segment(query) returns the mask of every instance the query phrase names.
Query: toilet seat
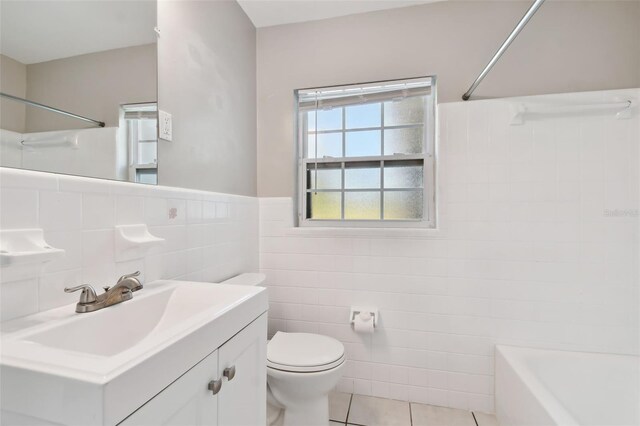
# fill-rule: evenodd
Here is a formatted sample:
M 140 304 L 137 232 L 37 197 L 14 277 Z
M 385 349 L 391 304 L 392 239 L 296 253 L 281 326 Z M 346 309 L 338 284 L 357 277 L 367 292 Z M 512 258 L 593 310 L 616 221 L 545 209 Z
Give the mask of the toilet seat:
M 269 342 L 267 346 L 267 367 L 283 371 L 308 373 L 329 370 L 343 364 L 345 357 L 343 344 L 332 337 L 308 333 L 289 333 L 277 332 Z

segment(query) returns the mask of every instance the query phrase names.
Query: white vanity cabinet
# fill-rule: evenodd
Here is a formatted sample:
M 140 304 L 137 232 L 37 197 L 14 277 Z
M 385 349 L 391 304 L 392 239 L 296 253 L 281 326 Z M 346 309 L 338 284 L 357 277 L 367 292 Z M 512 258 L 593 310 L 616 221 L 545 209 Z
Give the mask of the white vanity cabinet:
M 0 422 L 3 426 L 26 425 L 112 426 L 119 425 L 264 425 L 266 421 L 266 353 L 268 297 L 266 289 L 252 286 L 160 280 L 149 283 L 129 301 L 90 313 L 75 314 L 75 304 L 17 319 L 4 325 L 0 333 Z M 126 324 L 126 332 L 120 327 L 113 324 Z
M 263 314 L 196 365 L 119 424 L 125 426 L 154 426 L 165 425 L 248 426 L 257 425 L 262 426 L 266 424 L 266 314 Z
M 219 348 L 218 353 L 218 377 L 223 378 L 222 387 L 218 395 L 218 425 L 225 426 L 248 426 L 253 425 L 262 426 L 266 425 L 266 397 L 267 386 L 266 382 L 267 374 L 266 368 L 267 330 L 267 314 L 265 313 L 259 318 Z M 233 371 L 233 375 L 229 374 Z
M 120 425 L 133 426 L 187 425 L 217 425 L 218 396 L 211 393 L 207 388 L 208 381 L 215 380 L 218 367 L 218 349 L 206 358 L 123 421 Z

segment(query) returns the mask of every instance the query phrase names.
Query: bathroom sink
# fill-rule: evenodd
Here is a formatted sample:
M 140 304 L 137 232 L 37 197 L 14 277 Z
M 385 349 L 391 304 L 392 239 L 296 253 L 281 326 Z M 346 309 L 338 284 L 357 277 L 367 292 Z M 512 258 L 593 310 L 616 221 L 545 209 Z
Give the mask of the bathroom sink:
M 3 404 L 15 406 L 18 411 L 30 401 L 24 397 L 25 393 L 47 393 L 47 404 L 36 404 L 42 418 L 55 418 L 65 424 L 65 416 L 72 412 L 74 419 L 83 419 L 82 424 L 116 424 L 195 365 L 268 308 L 265 288 L 234 285 L 171 281 L 155 281 L 136 292 L 131 300 L 90 313 L 76 313 L 74 304 L 36 314 L 2 324 L 0 347 L 0 392 L 3 396 Z M 97 406 L 105 407 L 102 411 L 87 408 Z
M 233 291 L 221 291 L 218 285 L 185 285 L 171 287 L 144 297 L 136 297 L 141 293 L 136 293 L 133 299 L 94 313 L 74 315 L 71 321 L 62 321 L 44 330 L 24 337 L 23 341 L 63 350 L 91 354 L 101 356 L 113 356 L 173 329 L 177 331 L 180 326 L 197 317 L 215 304 L 219 305 L 231 302 L 236 295 Z

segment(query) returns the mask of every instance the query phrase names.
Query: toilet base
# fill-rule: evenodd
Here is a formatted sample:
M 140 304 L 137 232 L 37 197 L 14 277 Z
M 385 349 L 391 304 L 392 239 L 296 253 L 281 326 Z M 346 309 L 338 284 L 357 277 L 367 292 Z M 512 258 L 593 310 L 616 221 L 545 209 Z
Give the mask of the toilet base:
M 284 407 L 278 403 L 270 389 L 267 384 L 267 426 L 283 426 L 284 418 Z
M 268 403 L 267 408 L 267 426 L 329 426 L 328 407 L 328 397 L 324 397 L 315 399 L 312 403 L 302 404 L 292 407 L 286 409 L 280 408 L 272 404 Z
M 268 379 L 267 384 L 268 416 L 269 420 L 275 423 L 269 423 L 269 426 L 329 426 L 329 413 L 328 394 L 337 384 L 344 366 L 344 362 L 336 367 L 329 370 L 307 373 L 295 373 L 276 370 L 271 368 L 267 368 Z
M 276 406 L 268 402 L 267 403 L 267 426 L 283 426 L 284 420 L 284 409 Z

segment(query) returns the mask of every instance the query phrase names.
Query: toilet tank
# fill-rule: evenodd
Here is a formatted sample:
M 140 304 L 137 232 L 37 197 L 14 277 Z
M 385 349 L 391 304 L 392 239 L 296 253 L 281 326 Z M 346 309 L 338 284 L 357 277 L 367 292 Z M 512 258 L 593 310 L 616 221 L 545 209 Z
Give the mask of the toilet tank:
M 266 278 L 265 274 L 259 273 L 243 273 L 238 275 L 227 280 L 220 282 L 226 284 L 241 285 L 254 286 L 258 286 L 263 284 Z

